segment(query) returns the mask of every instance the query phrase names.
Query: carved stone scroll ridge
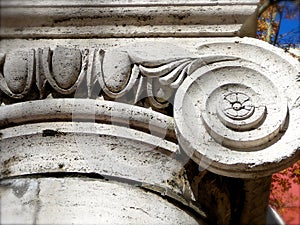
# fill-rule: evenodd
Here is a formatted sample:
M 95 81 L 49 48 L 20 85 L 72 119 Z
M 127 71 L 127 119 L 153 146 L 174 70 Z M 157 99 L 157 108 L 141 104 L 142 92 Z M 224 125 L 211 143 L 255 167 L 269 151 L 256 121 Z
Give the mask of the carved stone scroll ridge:
M 299 137 L 295 137 L 294 131 L 299 124 L 291 121 L 298 121 L 298 110 L 299 104 L 295 104 L 300 95 L 298 83 L 290 75 L 290 71 L 297 74 L 297 67 L 291 67 L 279 72 L 271 71 L 254 60 L 242 59 L 235 61 L 219 62 L 197 69 L 189 78 L 185 80 L 176 92 L 174 103 L 174 116 L 177 135 L 180 144 L 185 151 L 194 161 L 213 172 L 226 176 L 247 178 L 265 176 L 286 167 L 292 161 L 296 161 L 299 147 L 296 147 L 295 142 L 299 144 Z M 284 69 L 288 60 L 278 58 L 274 63 L 281 64 Z M 214 50 L 221 46 L 210 46 Z M 239 47 L 231 45 L 229 49 Z M 267 154 L 269 158 L 262 158 Z M 287 151 L 285 146 L 289 146 Z

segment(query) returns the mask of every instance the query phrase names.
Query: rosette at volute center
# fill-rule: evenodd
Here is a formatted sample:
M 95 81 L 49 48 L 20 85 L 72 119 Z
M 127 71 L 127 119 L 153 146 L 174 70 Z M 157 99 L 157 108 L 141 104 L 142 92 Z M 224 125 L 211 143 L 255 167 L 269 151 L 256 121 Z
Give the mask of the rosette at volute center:
M 186 79 L 177 91 L 174 103 L 174 115 L 177 137 L 183 151 L 202 167 L 216 173 L 227 176 L 247 178 L 265 176 L 286 167 L 299 157 L 300 138 L 298 134 L 300 130 L 299 98 L 300 94 L 299 84 L 294 77 L 284 69 L 279 73 L 274 73 L 256 63 L 246 60 L 238 60 L 215 63 L 198 69 Z
M 271 144 L 273 139 L 284 133 L 285 126 L 288 120 L 287 107 L 287 101 L 280 95 L 279 91 L 268 78 L 252 70 L 248 67 L 239 68 L 233 65 L 228 65 L 223 70 L 221 65 L 217 66 L 196 81 L 205 84 L 200 90 L 202 95 L 208 96 L 204 101 L 198 102 L 197 106 L 201 113 L 200 117 L 207 133 L 217 142 L 222 145 L 238 151 L 251 151 L 264 148 L 267 145 Z M 216 82 L 216 86 L 207 84 L 205 82 L 211 82 L 209 79 L 213 79 L 212 83 Z M 222 78 L 222 73 L 228 73 Z M 197 88 L 198 84 L 190 88 Z M 250 75 L 244 77 L 245 73 Z

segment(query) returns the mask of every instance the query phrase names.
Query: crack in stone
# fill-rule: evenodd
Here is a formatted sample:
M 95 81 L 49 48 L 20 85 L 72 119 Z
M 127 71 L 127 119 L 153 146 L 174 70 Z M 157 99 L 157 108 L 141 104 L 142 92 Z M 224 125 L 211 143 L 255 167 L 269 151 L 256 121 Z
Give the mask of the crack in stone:
M 39 179 L 35 179 L 37 180 L 37 185 L 36 200 L 36 205 L 34 213 L 34 219 L 33 224 L 36 225 L 38 222 L 39 213 L 41 208 L 40 192 L 40 181 Z

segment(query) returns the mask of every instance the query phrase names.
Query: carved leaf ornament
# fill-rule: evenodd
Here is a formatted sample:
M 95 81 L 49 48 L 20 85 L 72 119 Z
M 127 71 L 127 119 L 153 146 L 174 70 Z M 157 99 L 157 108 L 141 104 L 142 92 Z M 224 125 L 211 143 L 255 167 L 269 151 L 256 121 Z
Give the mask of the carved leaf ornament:
M 280 50 L 258 40 L 243 38 L 222 43 L 218 41 L 198 46 L 196 55 L 166 44 L 160 48 L 156 43 L 148 46 L 139 45 L 108 51 L 100 49 L 86 49 L 82 50 L 63 47 L 28 50 L 17 50 L 1 55 L 0 91 L 0 100 L 6 104 L 18 99 L 30 99 L 45 98 L 51 93 L 59 93 L 61 97 L 77 96 L 78 89 L 85 90 L 83 97 L 92 98 L 102 95 L 106 99 L 134 104 L 147 97 L 153 109 L 163 109 L 172 104 L 177 138 L 183 150 L 199 165 L 216 173 L 234 177 L 251 178 L 267 175 L 286 167 L 299 158 L 300 138 L 298 134 L 300 129 L 300 89 L 298 79 L 300 69 L 297 61 Z M 98 86 L 97 96 L 92 95 Z M 262 55 L 258 58 L 257 51 Z M 31 95 L 37 91 L 38 95 Z

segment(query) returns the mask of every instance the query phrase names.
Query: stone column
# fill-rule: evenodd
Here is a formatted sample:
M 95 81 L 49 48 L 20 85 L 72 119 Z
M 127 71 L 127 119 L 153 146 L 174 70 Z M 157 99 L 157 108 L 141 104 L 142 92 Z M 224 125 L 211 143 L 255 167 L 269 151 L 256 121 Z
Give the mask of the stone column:
M 300 137 L 296 132 L 300 128 L 299 111 L 299 63 L 281 50 L 255 39 L 255 25 L 258 0 L 194 0 L 184 1 L 162 0 L 59 0 L 55 1 L 23 0 L 1 1 L 0 55 L 0 204 L 1 224 L 21 223 L 26 224 L 94 223 L 111 224 L 225 224 L 264 224 L 268 195 L 268 187 L 271 174 L 288 166 L 299 158 Z
M 267 209 L 269 202 L 270 189 L 271 179 L 271 175 L 266 177 L 259 178 L 253 179 L 243 179 L 244 203 L 241 205 L 242 209 L 240 219 L 240 224 L 258 224 L 256 225 L 263 224 L 267 224 Z

